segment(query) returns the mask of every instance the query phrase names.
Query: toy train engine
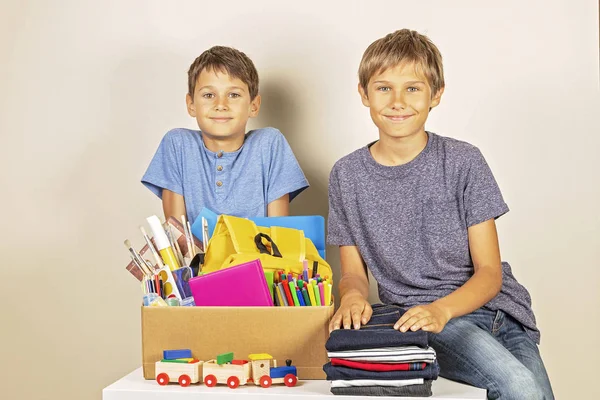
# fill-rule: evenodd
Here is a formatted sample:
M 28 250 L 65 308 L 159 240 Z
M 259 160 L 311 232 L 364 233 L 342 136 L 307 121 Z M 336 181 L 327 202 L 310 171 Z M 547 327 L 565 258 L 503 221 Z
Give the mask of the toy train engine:
M 291 387 L 295 386 L 297 382 L 297 370 L 295 366 L 291 366 L 291 360 L 286 360 L 286 366 L 278 367 L 276 360 L 272 360 L 272 356 L 264 353 L 262 354 L 253 354 L 249 355 L 249 358 L 252 363 L 252 375 L 254 383 L 264 388 L 268 388 L 274 383 L 284 383 L 286 386 Z M 272 368 L 270 364 L 271 359 L 273 363 Z

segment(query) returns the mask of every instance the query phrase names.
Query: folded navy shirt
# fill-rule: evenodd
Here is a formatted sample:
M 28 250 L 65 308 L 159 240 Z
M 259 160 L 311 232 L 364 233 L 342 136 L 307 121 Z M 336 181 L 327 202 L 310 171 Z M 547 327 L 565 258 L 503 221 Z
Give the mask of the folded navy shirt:
M 350 329 L 344 329 L 334 330 L 330 335 L 325 347 L 330 352 L 367 349 L 378 348 L 407 346 L 414 345 L 425 348 L 428 346 L 428 336 L 427 332 L 420 330 L 414 332 L 410 331 L 404 333 L 397 330 L 393 329 L 394 325 L 406 311 L 400 307 L 395 305 L 388 305 L 376 304 L 372 306 L 373 310 L 373 315 L 366 325 L 362 326 L 360 330 Z

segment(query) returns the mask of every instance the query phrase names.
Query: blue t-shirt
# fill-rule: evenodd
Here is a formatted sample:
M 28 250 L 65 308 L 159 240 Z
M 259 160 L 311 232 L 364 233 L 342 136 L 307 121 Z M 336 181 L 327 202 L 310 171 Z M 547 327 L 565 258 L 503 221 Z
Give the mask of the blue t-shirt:
M 289 193 L 291 200 L 308 187 L 308 183 L 288 143 L 280 131 L 273 128 L 263 128 L 248 132 L 241 148 L 233 152 L 212 152 L 205 147 L 200 131 L 178 128 L 166 133 L 141 182 L 161 199 L 163 188 L 184 196 L 188 220 L 193 223 L 203 206 L 219 214 L 226 214 L 244 217 L 261 217 L 267 215 L 267 204 Z
M 380 299 L 385 303 L 401 305 L 406 308 L 430 303 L 455 291 L 470 279 L 475 271 L 469 248 L 468 227 L 502 216 L 509 210 L 493 175 L 479 149 L 467 143 L 428 132 L 428 141 L 424 150 L 410 162 L 396 166 L 385 166 L 376 162 L 366 146 L 344 157 L 335 164 L 330 175 L 329 192 L 328 245 L 357 246 L 363 259 L 377 281 Z M 531 306 L 531 298 L 527 289 L 516 280 L 508 263 L 502 262 L 503 282 L 501 292 L 484 306 L 491 310 L 502 310 L 519 321 L 533 339 L 539 342 L 540 335 Z

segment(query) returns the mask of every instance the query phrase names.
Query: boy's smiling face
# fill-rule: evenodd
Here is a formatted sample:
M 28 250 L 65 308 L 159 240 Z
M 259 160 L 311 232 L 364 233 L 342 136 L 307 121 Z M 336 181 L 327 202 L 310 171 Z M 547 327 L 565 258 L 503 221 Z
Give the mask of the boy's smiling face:
M 223 71 L 208 70 L 204 69 L 198 76 L 193 98 L 188 94 L 186 98 L 188 113 L 195 118 L 202 133 L 210 139 L 217 140 L 224 140 L 241 138 L 245 135 L 247 122 L 249 118 L 257 116 L 260 108 L 260 95 L 251 100 L 247 84 Z
M 432 96 L 430 84 L 423 74 L 419 72 L 412 63 L 404 63 L 374 74 L 369 81 L 366 93 L 359 83 L 359 91 L 363 104 L 370 108 L 370 114 L 374 123 L 379 128 L 380 138 L 402 138 L 425 133 L 424 127 L 430 109 L 438 105 L 443 92 L 443 88 Z

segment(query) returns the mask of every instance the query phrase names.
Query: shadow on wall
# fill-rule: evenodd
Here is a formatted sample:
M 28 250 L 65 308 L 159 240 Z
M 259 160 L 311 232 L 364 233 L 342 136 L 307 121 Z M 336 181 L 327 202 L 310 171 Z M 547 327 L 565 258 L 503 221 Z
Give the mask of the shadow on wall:
M 303 108 L 298 102 L 298 97 L 294 95 L 294 91 L 284 77 L 270 76 L 261 83 L 262 106 L 259 116 L 251 122 L 252 126 L 259 127 L 271 126 L 280 130 L 287 139 L 309 182 L 310 186 L 292 202 L 290 211 L 291 215 L 321 215 L 328 219 L 328 181 L 329 171 L 320 170 L 311 153 L 313 142 L 301 131 L 305 125 L 302 119 L 311 117 L 308 112 L 304 116 L 302 112 Z M 333 292 L 334 298 L 339 298 L 337 287 L 341 274 L 339 252 L 337 246 L 327 246 L 327 261 L 331 265 L 336 282 Z M 370 302 L 378 302 L 376 282 L 369 273 L 370 283 Z M 336 299 L 336 306 L 340 305 Z
M 327 182 L 322 182 L 321 175 L 328 175 L 329 171 L 315 171 L 316 166 L 311 162 L 310 145 L 301 131 L 303 125 L 301 119 L 302 108 L 298 103 L 298 97 L 294 96 L 293 90 L 283 77 L 271 76 L 269 80 L 265 80 L 261 87 L 262 104 L 260 114 L 253 122 L 253 126 L 261 127 L 270 126 L 279 129 L 287 139 L 310 184 L 309 188 L 299 195 L 291 204 L 291 215 L 321 215 L 327 217 L 328 204 L 327 193 Z

